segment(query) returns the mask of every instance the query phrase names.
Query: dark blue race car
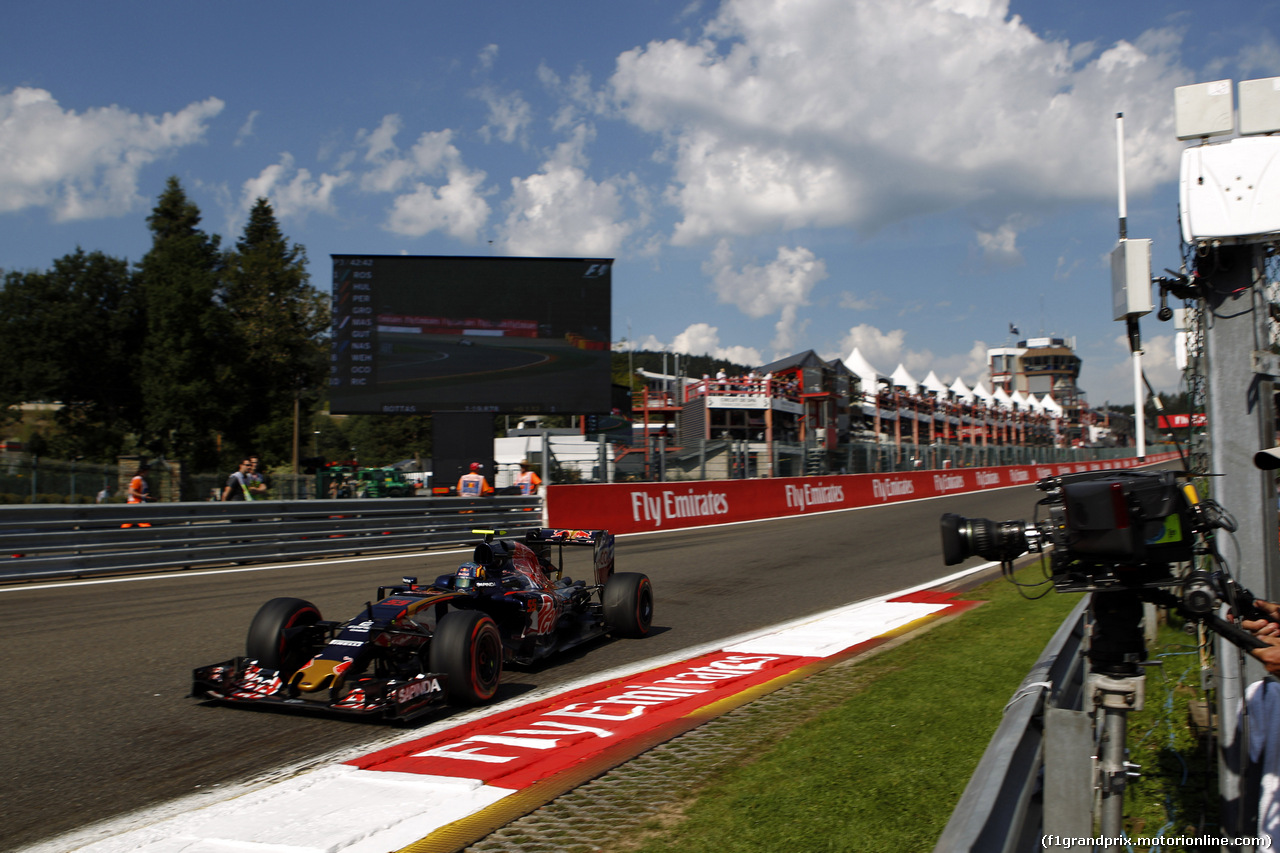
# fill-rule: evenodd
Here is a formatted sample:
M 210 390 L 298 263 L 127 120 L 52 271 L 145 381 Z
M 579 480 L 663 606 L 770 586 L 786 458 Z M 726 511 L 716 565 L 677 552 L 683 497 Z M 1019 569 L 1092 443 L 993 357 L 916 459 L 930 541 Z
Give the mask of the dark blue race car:
M 614 536 L 603 530 L 535 528 L 519 539 L 507 539 L 502 531 L 473 531 L 484 536 L 467 563 L 426 585 L 409 576 L 400 585 L 378 588 L 377 600 L 347 622 L 325 621 L 313 603 L 297 598 L 274 598 L 262 606 L 249 627 L 245 655 L 194 670 L 192 694 L 196 698 L 234 703 L 269 703 L 298 709 L 410 719 L 445 701 L 462 706 L 487 702 L 495 696 L 505 661 L 526 664 L 606 635 L 644 638 L 650 631 L 653 612 L 652 586 L 646 574 L 614 572 Z M 576 580 L 564 575 L 564 549 L 592 548 L 591 577 Z

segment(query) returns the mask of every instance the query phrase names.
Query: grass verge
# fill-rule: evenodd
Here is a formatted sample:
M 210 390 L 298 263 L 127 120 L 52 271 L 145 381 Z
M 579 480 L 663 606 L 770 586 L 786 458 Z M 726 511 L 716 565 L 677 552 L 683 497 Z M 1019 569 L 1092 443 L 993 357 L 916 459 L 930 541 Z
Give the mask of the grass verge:
M 1126 832 L 1131 836 L 1215 834 L 1219 827 L 1218 772 L 1215 745 L 1207 719 L 1209 703 L 1201 682 L 1201 671 L 1208 663 L 1202 660 L 1196 637 L 1182 630 L 1182 624 L 1177 621 L 1161 625 L 1156 644 L 1148 649 L 1148 658 L 1162 664 L 1147 670 L 1144 710 L 1130 714 L 1127 736 L 1131 761 L 1141 767 L 1141 776 L 1128 785 L 1125 794 Z M 1191 709 L 1198 704 L 1198 715 Z
M 998 724 L 1005 705 L 1079 597 L 1051 593 L 1037 600 L 1025 600 L 1016 588 L 1003 580 L 990 582 L 964 596 L 988 602 L 915 639 L 850 666 L 850 695 L 838 705 L 784 735 L 752 761 L 726 770 L 688 798 L 679 812 L 647 827 L 635 849 L 648 853 L 678 849 L 685 853 L 774 853 L 785 850 L 824 851 L 895 851 L 932 849 Z M 1041 577 L 1038 565 L 1023 571 Z

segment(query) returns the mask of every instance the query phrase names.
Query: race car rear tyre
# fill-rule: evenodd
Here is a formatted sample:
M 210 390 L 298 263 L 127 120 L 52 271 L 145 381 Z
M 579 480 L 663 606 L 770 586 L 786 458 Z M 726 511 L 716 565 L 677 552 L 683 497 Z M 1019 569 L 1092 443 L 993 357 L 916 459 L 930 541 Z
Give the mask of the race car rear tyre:
M 278 670 L 286 677 L 294 672 L 319 650 L 310 639 L 308 628 L 322 619 L 316 606 L 305 600 L 287 597 L 279 597 L 267 601 L 259 610 L 252 621 L 247 635 L 246 656 L 258 660 L 262 666 Z
M 500 631 L 493 619 L 478 611 L 454 610 L 446 613 L 438 622 L 431 644 L 429 656 L 430 670 L 447 676 L 447 694 L 452 704 L 467 706 L 489 702 L 497 692 L 502 672 L 503 648 Z
M 610 576 L 604 586 L 602 597 L 604 620 L 614 633 L 621 636 L 637 638 L 647 636 L 650 630 L 653 614 L 653 597 L 651 583 L 646 575 L 639 573 L 617 573 Z

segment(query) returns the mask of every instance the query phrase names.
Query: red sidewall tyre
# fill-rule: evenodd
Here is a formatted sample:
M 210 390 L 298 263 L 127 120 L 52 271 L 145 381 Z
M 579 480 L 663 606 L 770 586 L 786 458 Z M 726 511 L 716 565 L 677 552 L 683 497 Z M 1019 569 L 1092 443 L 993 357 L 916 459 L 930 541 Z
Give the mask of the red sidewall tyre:
M 314 653 L 303 632 L 296 630 L 312 625 L 321 620 L 321 613 L 312 603 L 298 598 L 281 597 L 269 600 L 260 608 L 250 625 L 246 643 L 246 656 L 258 660 L 261 665 L 278 670 L 287 676 L 303 665 Z
M 447 613 L 438 621 L 429 655 L 431 671 L 447 676 L 447 693 L 452 703 L 467 706 L 482 704 L 492 700 L 497 691 L 501 678 L 503 658 L 503 647 L 500 631 L 492 618 L 478 611 L 456 610 Z
M 606 624 L 616 634 L 626 637 L 640 638 L 649 635 L 653 616 L 653 596 L 651 583 L 646 575 L 639 573 L 615 573 L 606 582 L 602 594 L 603 612 Z

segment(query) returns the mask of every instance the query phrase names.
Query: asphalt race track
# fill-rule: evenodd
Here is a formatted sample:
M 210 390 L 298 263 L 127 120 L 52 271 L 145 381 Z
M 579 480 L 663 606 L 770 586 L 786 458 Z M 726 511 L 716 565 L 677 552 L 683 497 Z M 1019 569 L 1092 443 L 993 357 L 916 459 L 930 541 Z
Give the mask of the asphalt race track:
M 0 714 L 9 751 L 0 758 L 0 850 L 16 850 L 71 830 L 183 796 L 231 785 L 347 747 L 376 747 L 387 735 L 387 724 L 202 704 L 186 698 L 191 668 L 241 654 L 249 621 L 263 601 L 282 594 L 308 598 L 329 618 L 347 619 L 373 597 L 379 584 L 394 583 L 407 573 L 426 579 L 453 570 L 466 556 L 454 550 L 391 558 L 312 563 L 56 584 L 0 586 L 0 642 L 6 651 Z M 1024 487 L 821 515 L 671 533 L 618 537 L 617 570 L 647 572 L 655 588 L 655 632 L 645 640 L 607 640 L 534 669 L 507 669 L 499 699 L 853 602 L 951 574 L 941 559 L 937 519 L 943 511 L 1000 519 L 1031 518 L 1039 491 Z

